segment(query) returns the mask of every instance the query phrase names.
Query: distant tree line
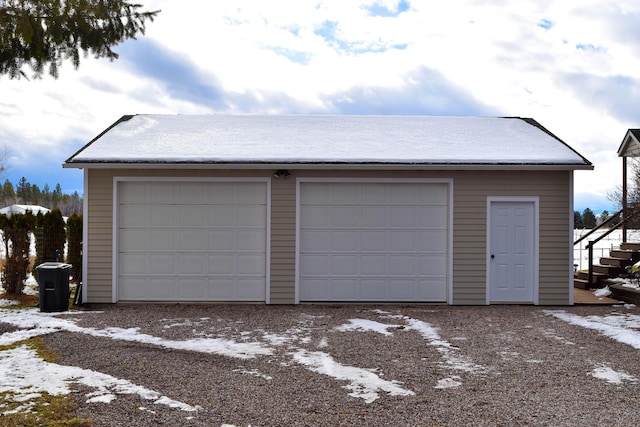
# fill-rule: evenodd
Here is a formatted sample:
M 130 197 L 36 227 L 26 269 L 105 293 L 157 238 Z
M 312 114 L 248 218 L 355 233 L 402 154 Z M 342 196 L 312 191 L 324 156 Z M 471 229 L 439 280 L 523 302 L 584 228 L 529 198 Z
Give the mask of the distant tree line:
M 591 209 L 587 208 L 581 213 L 578 211 L 574 211 L 574 229 L 592 229 L 608 220 L 612 216 L 609 212 L 605 210 L 599 215 L 595 215 Z M 620 222 L 620 218 L 618 217 L 610 221 L 607 225 L 608 227 L 612 227 Z
M 14 185 L 7 178 L 0 189 L 0 203 L 4 206 L 9 206 L 14 204 L 37 205 L 50 209 L 59 209 L 63 216 L 67 217 L 73 214 L 82 215 L 82 198 L 76 190 L 71 194 L 63 193 L 59 182 L 52 191 L 47 183 L 41 190 L 36 184 L 30 184 L 24 176 Z

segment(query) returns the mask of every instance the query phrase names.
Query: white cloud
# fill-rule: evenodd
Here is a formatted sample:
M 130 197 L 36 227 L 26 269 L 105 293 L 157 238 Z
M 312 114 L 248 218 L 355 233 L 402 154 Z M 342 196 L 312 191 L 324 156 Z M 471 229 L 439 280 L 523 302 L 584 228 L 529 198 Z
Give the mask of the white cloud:
M 576 174 L 576 191 L 583 199 L 604 198 L 621 180 L 615 151 L 626 130 L 640 123 L 637 96 L 640 86 L 631 72 L 640 66 L 640 31 L 637 27 L 640 5 L 635 0 L 568 2 L 557 0 L 428 2 L 312 0 L 222 2 L 153 0 L 145 3 L 148 8 L 163 10 L 138 42 L 128 42 L 115 49 L 124 53 L 119 61 L 83 59 L 79 71 L 64 63 L 59 80 L 13 81 L 2 78 L 3 91 L 0 103 L 0 138 L 16 146 L 55 147 L 71 140 L 78 148 L 124 114 L 139 113 L 280 112 L 334 112 L 346 95 L 358 93 L 357 101 L 348 112 L 370 111 L 367 95 L 378 98 L 381 93 L 399 95 L 390 109 L 428 114 L 459 114 L 461 109 L 477 116 L 479 106 L 485 106 L 484 114 L 533 117 L 596 164 L 595 172 Z M 406 95 L 407 79 L 419 70 L 427 70 L 441 77 L 439 96 L 454 95 L 440 104 Z M 422 98 L 434 98 L 434 92 L 416 83 Z M 20 149 L 16 156 L 25 157 L 34 150 Z M 467 103 L 461 102 L 460 93 L 468 95 Z M 455 108 L 456 103 L 473 108 Z

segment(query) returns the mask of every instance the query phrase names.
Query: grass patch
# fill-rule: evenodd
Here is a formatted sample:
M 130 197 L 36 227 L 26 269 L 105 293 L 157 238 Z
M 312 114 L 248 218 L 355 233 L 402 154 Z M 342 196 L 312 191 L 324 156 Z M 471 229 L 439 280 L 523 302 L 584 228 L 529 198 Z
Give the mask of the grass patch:
M 39 306 L 39 295 L 15 294 L 8 294 L 4 292 L 0 294 L 0 298 L 17 302 L 18 304 L 13 305 L 4 307 L 5 308 L 29 308 Z
M 11 392 L 0 393 L 0 425 L 8 427 L 27 426 L 58 427 L 91 427 L 91 420 L 78 418 L 76 414 L 78 406 L 69 395 L 51 395 L 47 393 L 42 393 L 30 399 L 22 401 L 17 401 Z M 59 358 L 58 354 L 47 349 L 43 337 L 36 337 L 8 346 L 0 346 L 0 352 L 26 345 L 35 350 L 40 358 L 54 364 Z

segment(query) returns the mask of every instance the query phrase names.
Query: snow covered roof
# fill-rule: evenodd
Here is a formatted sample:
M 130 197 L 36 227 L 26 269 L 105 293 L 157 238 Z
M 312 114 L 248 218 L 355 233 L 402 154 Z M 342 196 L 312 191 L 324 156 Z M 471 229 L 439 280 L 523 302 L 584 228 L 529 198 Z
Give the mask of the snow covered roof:
M 123 117 L 67 160 L 64 167 L 127 167 L 133 164 L 157 164 L 182 165 L 205 164 L 210 166 L 250 165 L 256 167 L 272 167 L 276 165 L 350 165 L 354 167 L 397 166 L 429 167 L 486 165 L 495 166 L 533 165 L 571 169 L 593 169 L 591 163 L 532 119 L 483 117 L 372 116 L 270 115 L 135 115 Z
M 10 216 L 15 213 L 24 214 L 28 211 L 31 211 L 32 214 L 36 215 L 41 212 L 43 214 L 50 212 L 50 209 L 37 205 L 30 205 L 14 204 L 0 209 L 0 214 Z

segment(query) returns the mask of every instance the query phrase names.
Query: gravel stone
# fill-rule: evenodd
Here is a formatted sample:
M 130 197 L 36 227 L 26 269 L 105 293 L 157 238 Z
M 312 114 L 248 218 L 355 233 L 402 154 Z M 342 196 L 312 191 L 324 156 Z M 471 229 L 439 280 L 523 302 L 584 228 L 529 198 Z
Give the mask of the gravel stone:
M 103 372 L 158 392 L 172 399 L 202 408 L 192 413 L 147 401 L 135 395 L 119 395 L 110 403 L 86 403 L 88 390 L 75 385 L 73 397 L 79 405 L 78 416 L 92 419 L 94 426 L 134 425 L 139 426 L 331 426 L 591 426 L 598 425 L 621 426 L 640 425 L 637 403 L 640 383 L 632 380 L 615 385 L 591 375 L 595 368 L 606 366 L 640 380 L 639 351 L 585 328 L 571 325 L 545 313 L 545 310 L 562 310 L 582 316 L 638 313 L 636 308 L 617 306 L 538 307 L 526 306 L 490 306 L 476 307 L 372 305 L 309 305 L 287 306 L 237 305 L 93 305 L 84 307 L 82 313 L 64 315 L 75 319 L 78 326 L 89 328 L 139 328 L 139 332 L 171 340 L 222 338 L 243 342 L 260 341 L 274 350 L 272 354 L 246 359 L 191 351 L 173 350 L 154 345 L 103 338 L 75 332 L 59 332 L 45 336 L 46 346 L 60 355 L 58 363 Z M 341 365 L 362 368 L 413 393 L 402 397 L 378 391 L 378 398 L 368 404 L 363 398 L 350 396 L 349 381 L 322 374 L 296 362 L 294 354 L 299 351 L 328 353 Z M 388 328 L 389 335 L 371 331 L 342 331 L 336 328 L 350 323 L 350 319 L 364 319 L 396 326 Z M 429 339 L 409 325 L 408 318 L 433 326 L 440 341 Z

